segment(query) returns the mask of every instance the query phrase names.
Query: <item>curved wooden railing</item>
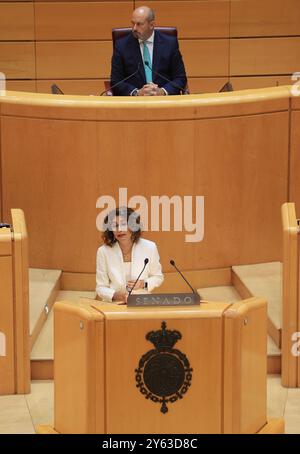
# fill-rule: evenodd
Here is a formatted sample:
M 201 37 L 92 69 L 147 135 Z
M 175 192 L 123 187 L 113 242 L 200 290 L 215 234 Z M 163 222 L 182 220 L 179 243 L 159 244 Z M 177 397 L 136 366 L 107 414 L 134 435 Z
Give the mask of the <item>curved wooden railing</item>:
M 108 195 L 119 201 L 120 188 L 127 188 L 128 200 L 137 195 L 144 197 L 149 208 L 153 196 L 179 196 L 182 202 L 185 196 L 191 196 L 194 204 L 196 196 L 204 196 L 204 218 L 200 211 L 199 230 L 204 226 L 203 241 L 189 242 L 182 215 L 183 231 L 162 231 L 160 222 L 159 231 L 144 232 L 146 237 L 157 242 L 165 271 L 172 271 L 168 260 L 174 257 L 183 270 L 211 269 L 241 264 L 279 260 L 281 256 L 281 233 L 280 208 L 297 186 L 299 166 L 290 171 L 289 165 L 297 155 L 298 136 L 296 132 L 300 123 L 298 99 L 292 100 L 290 87 L 279 87 L 272 89 L 250 90 L 230 93 L 137 99 L 47 95 L 11 92 L 0 98 L 1 119 L 2 211 L 7 217 L 11 207 L 17 204 L 25 211 L 31 235 L 30 267 L 51 268 L 73 273 L 95 273 L 95 252 L 101 240 L 101 234 L 96 227 L 96 220 L 103 209 L 95 207 L 99 197 Z M 149 228 L 151 229 L 151 214 L 149 209 Z

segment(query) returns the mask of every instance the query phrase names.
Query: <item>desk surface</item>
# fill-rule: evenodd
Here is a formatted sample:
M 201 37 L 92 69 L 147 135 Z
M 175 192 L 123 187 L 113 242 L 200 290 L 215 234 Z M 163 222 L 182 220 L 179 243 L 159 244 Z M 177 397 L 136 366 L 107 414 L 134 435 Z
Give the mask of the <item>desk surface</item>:
M 197 95 L 158 97 L 111 97 L 54 95 L 7 91 L 4 96 L 0 96 L 1 111 L 2 115 L 18 115 L 31 117 L 64 118 L 79 118 L 93 120 L 119 121 L 166 120 L 204 118 L 218 116 L 241 115 L 280 110 L 287 107 L 288 100 L 291 96 L 291 86 L 281 86 L 279 87 L 238 91 L 234 92 Z

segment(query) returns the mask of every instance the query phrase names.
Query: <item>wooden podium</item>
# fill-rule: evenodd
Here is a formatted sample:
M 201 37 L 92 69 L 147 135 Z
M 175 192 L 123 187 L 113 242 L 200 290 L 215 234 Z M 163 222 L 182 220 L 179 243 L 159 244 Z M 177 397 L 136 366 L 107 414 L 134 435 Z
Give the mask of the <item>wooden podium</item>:
M 30 360 L 29 337 L 29 287 L 28 264 L 28 242 L 26 225 L 23 211 L 19 209 L 11 209 L 11 215 L 12 223 L 11 227 L 4 227 L 0 228 L 0 395 L 7 394 L 22 394 L 30 392 Z
M 296 215 L 296 205 L 288 202 L 283 204 L 281 209 L 283 237 L 282 280 L 282 309 L 281 348 L 281 355 L 282 385 L 290 388 L 300 387 L 300 357 L 294 351 L 298 338 L 297 334 L 300 330 L 300 294 L 299 289 L 300 263 L 299 259 L 300 241 L 299 221 Z
M 55 410 L 54 431 L 60 433 L 100 433 L 104 434 L 157 433 L 255 433 L 261 430 L 268 431 L 266 412 L 266 364 L 267 322 L 266 301 L 260 298 L 253 298 L 234 304 L 202 302 L 200 306 L 183 307 L 132 308 L 82 299 L 80 303 L 61 302 L 55 304 Z M 281 421 L 277 426 L 277 431 L 282 432 L 283 426 Z M 40 428 L 39 433 L 48 431 Z

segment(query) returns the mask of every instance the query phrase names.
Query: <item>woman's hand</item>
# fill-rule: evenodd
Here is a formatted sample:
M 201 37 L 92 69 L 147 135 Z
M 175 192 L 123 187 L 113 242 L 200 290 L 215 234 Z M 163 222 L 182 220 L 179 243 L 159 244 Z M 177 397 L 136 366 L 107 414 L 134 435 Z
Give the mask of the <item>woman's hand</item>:
M 115 292 L 113 296 L 112 300 L 120 304 L 127 304 L 128 293 L 119 292 Z
M 126 287 L 129 287 L 127 288 L 132 289 L 133 287 L 134 286 L 134 291 L 135 290 L 140 289 L 144 289 L 145 284 L 144 280 L 141 280 L 137 281 L 137 282 L 135 286 L 133 285 L 135 284 L 135 281 L 128 281 Z

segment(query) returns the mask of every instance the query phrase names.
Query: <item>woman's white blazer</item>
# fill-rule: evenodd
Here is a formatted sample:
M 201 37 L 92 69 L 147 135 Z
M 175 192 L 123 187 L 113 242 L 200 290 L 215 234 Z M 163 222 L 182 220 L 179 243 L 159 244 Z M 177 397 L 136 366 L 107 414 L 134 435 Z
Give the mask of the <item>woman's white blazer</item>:
M 113 246 L 103 245 L 97 250 L 96 269 L 96 292 L 104 301 L 111 301 L 115 291 L 126 292 L 126 279 L 122 253 L 117 241 Z M 136 279 L 143 268 L 145 259 L 148 257 L 149 261 L 139 279 L 143 279 L 147 284 L 149 293 L 163 282 L 163 276 L 161 267 L 159 254 L 155 242 L 141 238 L 137 242 L 133 244 L 131 268 L 131 280 Z

